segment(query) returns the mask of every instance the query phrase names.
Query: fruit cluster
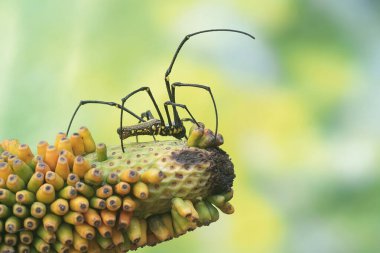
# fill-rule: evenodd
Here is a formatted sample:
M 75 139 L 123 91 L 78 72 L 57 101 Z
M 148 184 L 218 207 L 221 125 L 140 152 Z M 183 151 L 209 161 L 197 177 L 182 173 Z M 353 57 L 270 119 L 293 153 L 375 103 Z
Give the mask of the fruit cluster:
M 49 145 L 45 140 L 37 144 L 37 155 L 33 154 L 29 146 L 14 140 L 4 140 L 0 144 L 0 253 L 23 252 L 100 252 L 105 249 L 111 252 L 124 252 L 148 245 L 153 245 L 179 236 L 200 226 L 207 225 L 219 219 L 218 207 L 224 213 L 231 214 L 234 210 L 229 201 L 232 197 L 233 166 L 227 154 L 218 148 L 208 144 L 207 148 L 190 147 L 188 143 L 181 141 L 169 141 L 127 144 L 125 153 L 117 146 L 108 147 L 101 143 L 96 145 L 88 129 L 82 126 L 78 132 L 69 137 L 62 133 L 57 135 L 54 145 Z M 189 141 L 199 140 L 199 130 L 195 129 L 190 135 Z

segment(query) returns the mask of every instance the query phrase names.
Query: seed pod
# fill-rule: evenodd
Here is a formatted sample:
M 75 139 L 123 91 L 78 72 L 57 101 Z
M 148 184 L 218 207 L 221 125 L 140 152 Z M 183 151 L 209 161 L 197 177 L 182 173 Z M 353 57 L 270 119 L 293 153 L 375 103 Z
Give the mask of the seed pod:
M 5 231 L 12 234 L 18 232 L 21 228 L 21 220 L 15 216 L 11 216 L 7 218 L 5 222 Z
M 92 240 L 95 236 L 95 229 L 91 226 L 87 224 L 80 224 L 82 225 L 77 225 L 75 226 L 75 230 L 83 239 Z
M 190 226 L 190 222 L 185 218 L 179 215 L 176 209 L 172 208 L 171 213 L 173 222 L 173 226 L 176 236 L 178 236 L 186 233 Z
M 1 162 L 0 165 L 0 178 L 1 178 L 5 181 L 7 181 L 8 176 L 12 173 L 12 169 L 9 164 L 5 162 Z
M 62 220 L 60 216 L 53 214 L 49 213 L 44 216 L 42 222 L 43 220 L 43 225 L 46 230 L 50 232 L 56 232 L 59 226 L 62 222 Z
M 15 159 L 13 162 L 13 172 L 17 175 L 22 178 L 22 179 L 25 183 L 29 181 L 33 174 L 34 173 L 32 168 L 27 165 L 26 163 L 19 159 Z
M 6 205 L 0 204 L 0 219 L 4 219 L 8 217 L 11 213 L 9 209 Z
M 205 203 L 208 208 L 211 218 L 211 222 L 214 222 L 218 220 L 219 218 L 219 214 L 218 210 L 210 203 L 211 202 L 205 201 Z
M 56 241 L 56 237 L 55 234 L 48 231 L 43 227 L 41 226 L 36 230 L 36 234 L 44 241 L 49 244 L 51 244 L 55 242 Z
M 50 211 L 55 214 L 59 216 L 62 216 L 66 214 L 69 210 L 69 205 L 67 200 L 60 198 L 56 200 L 50 205 Z
M 163 172 L 161 170 L 154 168 L 152 168 L 145 171 L 145 172 L 141 174 L 141 179 L 144 183 L 151 184 L 158 184 L 163 180 L 164 176 Z
M 226 202 L 221 206 L 219 208 L 223 213 L 228 214 L 233 214 L 234 212 L 234 207 L 228 202 Z
M 67 160 L 69 167 L 72 168 L 74 163 L 75 158 L 74 154 L 66 150 L 60 150 L 59 152 L 59 156 L 65 157 Z
M 109 197 L 113 194 L 113 190 L 111 186 L 109 185 L 103 185 L 103 186 L 98 188 L 96 191 L 96 195 L 97 197 L 105 199 Z
M 25 188 L 25 183 L 20 177 L 15 174 L 10 174 L 8 177 L 6 184 L 7 188 L 13 192 L 16 193 L 16 192 L 21 190 Z
M 119 182 L 119 178 L 117 173 L 115 172 L 110 172 L 107 176 L 106 180 L 107 184 L 112 185 L 114 185 L 118 183 Z
M 69 176 L 70 172 L 69 164 L 67 158 L 63 156 L 59 156 L 55 170 L 56 174 L 60 175 L 59 176 L 65 180 L 67 180 L 68 176 Z
M 61 177 L 57 174 L 54 172 L 50 171 L 46 173 L 45 177 L 45 181 L 53 186 L 55 191 L 58 191 L 63 188 L 64 184 L 64 181 L 62 177 Z
M 85 127 L 81 127 L 79 130 L 78 134 L 82 137 L 84 144 L 85 152 L 87 153 L 91 153 L 95 151 L 96 149 L 96 145 L 89 130 Z
M 31 250 L 29 245 L 24 245 L 26 244 L 19 243 L 17 246 L 17 252 L 20 253 L 29 253 L 30 251 Z
M 41 202 L 34 202 L 31 206 L 31 215 L 36 218 L 40 219 L 44 217 L 46 213 L 46 205 Z
M 89 208 L 87 212 L 83 214 L 85 219 L 85 222 L 90 225 L 94 227 L 99 227 L 101 225 L 102 221 L 100 216 L 96 210 L 91 208 Z
M 169 230 L 169 234 L 170 238 L 173 238 L 174 236 L 173 222 L 172 217 L 170 213 L 166 213 L 161 215 L 161 219 L 166 228 Z
M 73 133 L 71 137 L 70 136 L 70 141 L 72 146 L 73 152 L 75 156 L 83 155 L 85 154 L 84 143 L 82 137 L 77 133 Z
M 27 144 L 20 144 L 18 148 L 17 156 L 27 164 L 29 164 L 32 160 L 34 156 L 30 148 Z
M 70 224 L 73 225 L 78 225 L 83 224 L 84 220 L 84 217 L 82 213 L 70 211 L 64 215 L 63 218 L 65 222 Z
M 134 211 L 137 205 L 136 206 L 136 202 L 129 197 L 128 196 L 123 198 L 123 202 L 122 207 L 123 205 L 123 210 L 126 211 L 130 212 Z
M 90 165 L 89 165 L 88 161 L 87 161 L 81 156 L 77 156 L 74 161 L 73 169 L 73 173 L 77 175 L 78 175 L 79 178 L 84 178 L 85 173 L 90 169 Z
M 112 239 L 104 237 L 99 234 L 96 235 L 96 240 L 99 245 L 102 249 L 110 249 L 113 245 Z
M 148 220 L 149 228 L 153 233 L 160 241 L 164 241 L 170 239 L 172 235 L 168 228 L 165 226 L 162 220 L 160 215 L 154 215 L 150 217 L 149 218 Z
M 46 163 L 42 162 L 38 162 L 35 168 L 35 172 L 40 172 L 44 174 L 45 176 L 47 172 L 52 170 L 50 168 Z
M 107 160 L 107 149 L 105 144 L 103 143 L 99 143 L 96 147 L 97 161 L 100 162 Z
M 54 145 L 57 149 L 58 147 L 58 145 L 61 139 L 66 137 L 66 133 L 62 132 L 58 132 L 60 133 L 57 133 Z
M 58 241 L 53 244 L 53 248 L 55 249 L 57 253 L 68 253 L 69 251 L 69 246 L 65 245 Z
M 27 207 L 23 205 L 17 203 L 13 205 L 13 214 L 17 217 L 21 219 L 26 218 L 28 215 L 29 217 L 29 211 Z
M 193 204 L 190 200 L 186 200 L 183 202 L 185 202 L 187 206 L 191 209 L 191 214 L 192 215 L 188 216 L 189 221 L 193 222 L 197 222 L 199 220 L 199 216 Z
M 9 253 L 14 253 L 15 251 L 13 247 L 5 244 L 0 244 L 0 252 Z
M 16 201 L 15 194 L 10 191 L 6 189 L 0 189 L 0 203 L 3 204 L 8 205 L 6 206 L 11 206 L 16 203 Z
M 89 242 L 89 245 L 88 252 L 95 253 L 101 253 L 102 251 L 102 250 L 99 245 L 96 241 L 97 240 L 93 240 Z
M 134 184 L 133 189 L 132 188 L 134 196 L 140 199 L 144 200 L 148 198 L 149 197 L 149 193 L 148 186 L 144 183 L 140 181 Z
M 115 192 L 121 196 L 123 196 L 127 195 L 130 191 L 131 188 L 129 184 L 125 182 L 120 182 L 118 183 L 114 186 Z
M 131 212 L 121 211 L 119 215 L 118 224 L 118 230 L 125 229 L 130 225 L 131 218 L 133 217 L 133 212 Z
M 145 246 L 147 243 L 147 232 L 148 228 L 147 221 L 144 219 L 139 219 L 140 224 L 141 236 L 139 241 L 136 245 L 136 246 L 141 247 Z
M 200 140 L 203 135 L 204 130 L 201 126 L 199 129 L 195 124 L 190 131 L 190 133 L 189 137 L 187 141 L 187 145 L 191 147 L 197 147 Z
M 62 223 L 61 227 L 60 225 L 57 231 L 57 237 L 58 241 L 65 245 L 72 245 L 73 241 L 73 228 L 69 225 L 65 223 Z
M 88 185 L 82 182 L 78 182 L 75 184 L 75 188 L 76 190 L 87 198 L 91 198 L 95 193 L 94 189 Z
M 20 231 L 19 238 L 20 238 L 20 242 L 24 243 L 22 244 L 30 245 L 32 243 L 33 239 L 33 234 L 32 232 L 27 230 L 22 230 L 24 231 Z
M 95 209 L 101 210 L 106 208 L 106 204 L 105 200 L 95 197 L 92 197 L 90 200 L 90 206 Z
M 30 191 L 35 193 L 41 187 L 44 182 L 44 174 L 40 172 L 35 172 L 32 176 L 27 185 L 27 189 Z
M 120 198 L 121 197 L 119 197 L 115 195 L 111 196 L 106 199 L 106 205 L 108 210 L 113 211 L 117 211 L 121 206 L 122 202 Z
M 110 211 L 106 209 L 100 211 L 100 215 L 104 224 L 108 225 L 106 226 L 114 227 L 116 222 L 116 212 Z
M 65 150 L 71 153 L 73 153 L 73 152 L 70 140 L 68 138 L 64 137 L 65 138 L 61 138 L 58 143 L 58 148 L 57 146 L 58 151 Z
M 73 173 L 69 173 L 68 177 L 67 178 L 67 184 L 71 186 L 74 186 L 75 188 L 76 183 L 80 181 L 80 178 L 78 177 L 79 176 Z
M 121 231 L 117 229 L 114 228 L 112 231 L 112 241 L 115 246 L 119 246 L 120 244 L 124 243 L 124 238 Z
M 50 247 L 48 243 L 47 243 L 39 237 L 35 237 L 35 239 L 33 241 L 33 245 L 34 247 L 38 252 L 47 253 L 50 251 Z
M 84 180 L 87 184 L 95 186 L 101 185 L 103 182 L 103 174 L 101 170 L 95 168 L 91 168 L 93 169 L 88 170 L 84 176 Z
M 132 217 L 129 227 L 127 229 L 127 233 L 129 238 L 131 242 L 135 244 L 139 242 L 141 238 L 141 229 L 139 219 L 135 217 Z
M 16 193 L 16 201 L 22 204 L 29 205 L 31 205 L 34 201 L 35 203 L 35 194 L 27 190 L 21 190 Z
M 81 196 L 78 196 L 70 200 L 70 209 L 77 212 L 84 213 L 88 211 L 89 206 L 89 202 L 85 197 Z
M 172 200 L 173 208 L 175 208 L 177 210 L 178 214 L 182 216 L 183 217 L 187 218 L 191 217 L 192 211 L 191 207 L 186 204 L 181 198 L 173 198 Z
M 37 200 L 43 203 L 48 204 L 52 203 L 55 199 L 55 194 L 54 187 L 50 184 L 44 183 L 37 191 L 36 196 Z
M 23 224 L 24 228 L 30 231 L 32 231 L 36 230 L 39 224 L 39 220 L 35 219 L 37 218 L 31 217 L 26 217 L 28 218 L 24 219 Z
M 47 149 L 49 145 L 48 144 L 46 141 L 40 141 L 37 146 L 37 154 L 43 158 L 44 160 L 46 153 Z
M 46 151 L 45 158 L 44 160 L 47 165 L 53 170 L 55 170 L 57 164 L 58 156 L 59 158 L 59 153 L 56 147 L 57 146 L 49 145 Z
M 17 242 L 17 235 L 15 234 L 5 234 L 4 239 L 4 243 L 10 246 L 16 246 Z
M 77 195 L 77 191 L 73 186 L 67 185 L 69 186 L 66 186 L 59 191 L 58 196 L 64 199 L 69 200 L 75 198 Z
M 112 236 L 112 227 L 105 225 L 107 224 L 102 223 L 101 225 L 97 227 L 97 229 L 100 235 L 104 238 L 111 238 Z
M 120 180 L 124 182 L 131 183 L 135 183 L 139 180 L 140 176 L 138 172 L 135 170 L 131 169 L 127 169 L 122 172 L 121 172 L 120 176 Z
M 206 225 L 210 224 L 211 220 L 211 215 L 209 210 L 204 201 L 200 201 L 195 204 L 195 208 L 199 216 L 199 221 L 198 221 L 200 225 Z

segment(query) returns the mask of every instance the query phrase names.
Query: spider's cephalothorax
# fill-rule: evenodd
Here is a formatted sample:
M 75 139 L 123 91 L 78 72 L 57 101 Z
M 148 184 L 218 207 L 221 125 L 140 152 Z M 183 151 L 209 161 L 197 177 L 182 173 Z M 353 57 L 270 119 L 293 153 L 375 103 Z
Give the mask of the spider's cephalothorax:
M 122 139 L 126 139 L 133 136 L 149 135 L 152 136 L 158 135 L 163 136 L 172 136 L 178 139 L 183 139 L 186 135 L 186 129 L 183 125 L 177 126 L 173 125 L 169 126 L 163 126 L 160 120 L 156 119 L 152 119 L 135 125 L 118 128 L 117 132 Z
M 226 32 L 233 32 L 242 34 L 254 39 L 253 36 L 245 32 L 229 29 L 212 29 L 208 30 L 205 30 L 186 35 L 176 50 L 168 69 L 165 74 L 165 83 L 169 99 L 170 100 L 164 103 L 166 117 L 167 121 L 165 122 L 164 118 L 149 87 L 142 87 L 132 92 L 123 98 L 121 104 L 113 102 L 109 102 L 93 100 L 85 100 L 80 102 L 73 115 L 69 124 L 66 134 L 68 134 L 73 120 L 77 112 L 82 105 L 91 103 L 94 104 L 103 104 L 116 107 L 121 110 L 120 119 L 120 126 L 117 132 L 118 132 L 121 143 L 122 150 L 124 151 L 124 145 L 123 140 L 133 136 L 150 135 L 155 139 L 155 135 L 166 136 L 172 136 L 179 139 L 186 137 L 186 130 L 183 123 L 185 121 L 190 121 L 200 127 L 199 123 L 195 119 L 194 117 L 188 109 L 186 105 L 182 104 L 176 102 L 176 96 L 175 89 L 179 87 L 186 87 L 199 88 L 205 90 L 210 94 L 214 107 L 216 124 L 215 125 L 214 138 L 216 138 L 218 131 L 218 113 L 214 97 L 209 86 L 197 84 L 183 83 L 180 82 L 170 83 L 169 76 L 179 53 L 184 44 L 193 36 L 204 33 L 221 31 Z M 154 118 L 150 111 L 143 113 L 140 117 L 128 109 L 124 107 L 126 101 L 132 96 L 142 91 L 147 92 L 154 106 L 158 116 L 158 119 Z M 138 120 L 138 125 L 123 126 L 123 112 L 127 112 Z M 186 110 L 190 118 L 181 119 L 177 110 L 177 106 Z M 173 121 L 172 121 L 168 107 L 171 106 L 172 108 Z

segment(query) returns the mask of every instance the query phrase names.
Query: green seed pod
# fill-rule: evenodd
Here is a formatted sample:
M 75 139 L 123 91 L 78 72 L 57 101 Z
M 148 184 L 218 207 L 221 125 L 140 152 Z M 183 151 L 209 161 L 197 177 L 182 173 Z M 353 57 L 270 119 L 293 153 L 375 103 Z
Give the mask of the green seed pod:
M 63 218 L 66 223 L 73 225 L 78 225 L 83 224 L 84 220 L 84 217 L 82 213 L 70 211 L 64 215 Z
M 42 223 L 43 221 L 43 226 L 45 229 L 46 230 L 50 232 L 56 232 L 59 226 L 62 222 L 62 220 L 60 216 L 54 214 L 48 213 L 43 218 Z
M 40 226 L 39 227 L 36 231 L 36 234 L 44 241 L 49 244 L 51 244 L 55 242 L 56 240 L 56 235 L 54 233 L 47 231 L 44 227 Z
M 24 244 L 29 245 L 32 243 L 33 239 L 33 235 L 32 231 L 24 230 L 22 231 L 20 231 L 19 238 L 20 238 L 20 242 Z
M 43 218 L 45 216 L 46 212 L 46 205 L 41 202 L 34 202 L 31 206 L 31 215 L 36 218 L 39 219 Z
M 73 227 L 66 223 L 62 223 L 59 227 L 56 233 L 58 241 L 65 245 L 72 245 L 73 241 Z
M 30 215 L 29 210 L 26 206 L 25 206 L 17 203 L 13 205 L 13 214 L 17 217 L 21 219 L 25 218 Z
M 45 241 L 38 237 L 35 237 L 34 241 L 33 239 L 33 245 L 34 247 L 38 252 L 47 253 L 50 251 L 50 247 L 48 243 L 45 242 Z
M 55 172 L 50 171 L 46 173 L 45 177 L 45 181 L 53 186 L 55 191 L 58 191 L 62 189 L 64 185 L 64 181 L 62 177 L 55 173 Z
M 103 174 L 101 170 L 95 168 L 91 168 L 93 169 L 88 170 L 84 176 L 84 181 L 88 184 L 93 186 L 97 186 L 102 184 L 103 182 Z
M 55 193 L 54 188 L 51 184 L 45 183 L 37 190 L 36 196 L 37 200 L 43 203 L 48 204 L 52 203 L 55 199 Z
M 15 216 L 11 216 L 7 218 L 5 224 L 5 231 L 12 234 L 18 232 L 21 228 L 21 220 Z
M 66 186 L 59 191 L 58 196 L 61 198 L 68 200 L 75 198 L 77 195 L 77 191 L 73 186 L 67 185 L 69 186 Z
M 107 160 L 107 149 L 105 144 L 103 143 L 99 143 L 96 147 L 97 161 L 100 162 Z
M 96 240 L 99 245 L 102 249 L 110 249 L 113 245 L 112 239 L 103 237 L 99 234 L 96 235 Z
M 153 233 L 160 241 L 164 241 L 170 239 L 172 236 L 171 232 L 169 230 L 164 224 L 162 220 L 160 215 L 154 215 L 150 217 L 149 217 L 148 221 L 149 227 L 150 229 Z
M 21 177 L 24 182 L 29 182 L 33 174 L 33 169 L 20 159 L 15 159 L 13 162 L 13 169 L 14 173 L 20 177 Z
M 11 213 L 9 209 L 6 205 L 2 204 L 0 204 L 0 219 L 4 219 L 8 217 L 9 217 L 9 216 Z
M 6 206 L 11 206 L 16 203 L 16 198 L 14 193 L 6 189 L 0 189 L 0 203 L 3 204 L 8 205 Z
M 28 217 L 24 219 L 23 224 L 24 228 L 28 230 L 32 231 L 36 230 L 39 224 L 39 220 L 34 217 Z
M 102 198 L 92 197 L 90 200 L 90 206 L 95 209 L 101 210 L 106 208 L 106 204 L 105 200 L 101 199 Z
M 77 191 L 78 192 L 85 196 L 86 198 L 90 198 L 95 195 L 95 193 L 94 189 L 90 186 L 82 182 L 78 182 L 75 184 L 75 188 Z
M 35 193 L 41 187 L 44 182 L 44 174 L 40 172 L 35 172 L 32 176 L 27 185 L 27 189 L 30 191 Z
M 129 227 L 127 229 L 127 233 L 129 238 L 131 242 L 135 244 L 139 242 L 141 238 L 141 230 L 140 223 L 137 217 L 132 217 Z
M 35 194 L 27 190 L 21 190 L 16 193 L 16 201 L 22 204 L 29 205 L 30 205 L 35 202 Z

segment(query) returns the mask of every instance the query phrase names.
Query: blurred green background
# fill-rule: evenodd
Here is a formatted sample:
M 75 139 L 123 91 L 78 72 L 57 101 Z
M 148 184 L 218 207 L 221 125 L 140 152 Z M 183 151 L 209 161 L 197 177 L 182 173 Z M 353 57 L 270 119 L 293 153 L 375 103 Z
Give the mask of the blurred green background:
M 233 216 L 222 215 L 219 222 L 153 248 L 144 248 L 138 252 L 344 252 L 380 252 L 380 180 L 379 169 L 380 117 L 379 113 L 380 71 L 380 5 L 378 1 L 303 1 L 299 0 L 279 1 L 214 1 L 0 1 L 0 139 L 15 138 L 32 145 L 43 139 L 51 142 L 57 132 L 65 130 L 71 115 L 80 99 L 94 99 L 119 102 L 121 98 L 133 90 L 144 85 L 150 86 L 160 104 L 168 100 L 164 84 L 164 75 L 175 49 L 185 35 L 199 30 L 213 28 L 236 28 L 256 35 L 255 41 L 241 35 L 229 33 L 204 34 L 193 38 L 185 45 L 173 70 L 170 80 L 211 85 L 220 113 L 220 130 L 225 138 L 224 148 L 231 156 L 236 168 L 235 197 L 232 202 L 237 210 Z M 73 130 L 84 124 L 91 129 L 96 140 L 110 144 L 118 143 L 116 132 L 119 114 L 114 108 L 93 105 L 85 107 L 79 112 Z M 207 93 L 196 89 L 182 88 L 178 93 L 177 101 L 187 104 L 198 120 L 213 128 L 214 120 L 212 105 Z M 153 108 L 147 96 L 142 94 L 130 100 L 127 107 L 138 113 Z

